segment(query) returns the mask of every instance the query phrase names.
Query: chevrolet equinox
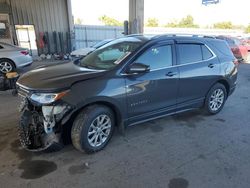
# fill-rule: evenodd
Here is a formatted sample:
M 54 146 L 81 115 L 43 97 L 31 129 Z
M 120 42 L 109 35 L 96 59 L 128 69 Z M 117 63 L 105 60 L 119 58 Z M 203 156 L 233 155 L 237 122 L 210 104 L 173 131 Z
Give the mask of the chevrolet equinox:
M 65 130 L 76 149 L 89 153 L 103 149 L 111 139 L 115 126 L 121 128 L 137 124 L 161 117 L 199 108 L 203 108 L 208 114 L 215 114 L 221 111 L 228 96 L 232 94 L 236 86 L 237 74 L 237 61 L 228 46 L 224 41 L 205 36 L 160 35 L 156 36 L 138 35 L 132 35 L 114 40 L 105 45 L 83 58 L 73 62 L 36 68 L 20 77 L 17 83 L 19 94 L 22 98 L 21 107 L 21 117 L 19 127 L 19 135 L 22 146 L 31 151 L 52 151 L 59 150 L 63 145 Z

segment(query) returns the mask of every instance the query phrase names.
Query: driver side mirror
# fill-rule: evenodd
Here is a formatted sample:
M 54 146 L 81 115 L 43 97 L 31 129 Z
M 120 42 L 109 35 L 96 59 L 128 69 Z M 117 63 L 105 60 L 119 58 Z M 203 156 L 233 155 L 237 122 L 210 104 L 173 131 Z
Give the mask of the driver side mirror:
M 127 71 L 128 74 L 132 74 L 145 73 L 150 71 L 150 66 L 140 63 L 132 63 L 134 64 L 130 65 L 128 70 Z

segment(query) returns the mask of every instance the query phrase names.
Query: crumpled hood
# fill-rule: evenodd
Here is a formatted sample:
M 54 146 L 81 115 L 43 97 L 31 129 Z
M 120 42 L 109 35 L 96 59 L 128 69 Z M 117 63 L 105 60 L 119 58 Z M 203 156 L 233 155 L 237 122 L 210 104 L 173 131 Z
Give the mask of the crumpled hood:
M 23 75 L 18 79 L 17 84 L 18 85 L 27 89 L 32 90 L 47 91 L 49 92 L 56 91 L 64 89 L 68 89 L 74 83 L 78 81 L 81 81 L 93 78 L 100 76 L 104 74 L 104 71 L 95 70 L 89 69 L 84 68 L 74 64 L 75 63 L 72 62 L 68 63 L 64 63 L 55 65 L 47 66 L 40 67 L 31 71 L 28 72 Z

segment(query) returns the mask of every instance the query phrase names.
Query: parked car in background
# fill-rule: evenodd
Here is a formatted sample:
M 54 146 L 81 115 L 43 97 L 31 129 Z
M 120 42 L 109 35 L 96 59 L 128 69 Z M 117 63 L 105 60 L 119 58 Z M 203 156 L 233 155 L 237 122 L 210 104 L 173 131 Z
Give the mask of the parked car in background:
M 72 51 L 71 54 L 72 57 L 84 57 L 90 53 L 104 45 L 113 40 L 114 39 L 107 39 L 103 40 L 97 43 L 91 47 L 83 48 L 76 50 Z
M 248 59 L 248 51 L 247 47 L 243 44 L 241 40 L 235 37 L 228 36 L 224 36 L 220 35 L 222 36 L 218 36 L 215 38 L 225 40 L 228 44 L 232 51 L 235 57 L 240 61 L 247 61 Z
M 223 107 L 227 99 L 236 88 L 237 78 L 237 61 L 225 41 L 206 37 L 167 35 L 152 36 L 142 35 L 131 35 L 111 41 L 78 61 L 35 69 L 23 75 L 17 82 L 19 94 L 23 99 L 21 110 L 22 114 L 19 126 L 19 133 L 22 146 L 31 151 L 57 150 L 63 147 L 62 135 L 69 135 L 76 150 L 90 152 L 96 152 L 104 148 L 112 137 L 115 126 L 119 126 L 123 131 L 125 126 L 129 126 L 165 116 L 193 109 L 202 108 L 209 114 L 218 114 Z
M 243 39 L 242 37 L 242 42 L 246 47 L 248 50 L 249 53 L 250 51 L 250 37 L 244 37 Z
M 33 61 L 31 56 L 29 55 L 29 51 L 26 49 L 13 45 L 1 42 L 0 43 L 0 72 L 5 73 L 11 72 L 15 70 L 17 68 L 25 66 L 32 64 Z

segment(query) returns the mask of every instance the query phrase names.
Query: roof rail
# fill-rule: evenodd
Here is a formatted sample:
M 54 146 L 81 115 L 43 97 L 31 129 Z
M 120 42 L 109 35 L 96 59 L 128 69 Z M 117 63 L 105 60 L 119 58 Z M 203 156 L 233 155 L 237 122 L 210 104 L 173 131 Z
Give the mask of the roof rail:
M 215 36 L 211 35 L 196 34 L 189 34 L 181 33 L 179 34 L 164 34 L 156 36 L 157 38 L 166 37 L 179 37 L 177 36 L 182 37 L 193 37 L 208 38 L 213 38 L 214 40 Z

